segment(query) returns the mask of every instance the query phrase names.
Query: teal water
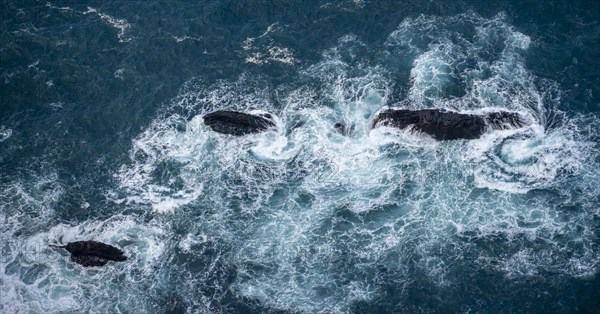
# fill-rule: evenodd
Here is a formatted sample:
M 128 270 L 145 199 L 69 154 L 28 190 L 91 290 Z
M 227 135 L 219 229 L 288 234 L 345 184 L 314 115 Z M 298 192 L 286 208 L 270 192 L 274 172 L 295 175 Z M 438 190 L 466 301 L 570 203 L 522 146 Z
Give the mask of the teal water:
M 165 313 L 413 313 L 452 312 L 503 313 L 597 313 L 599 308 L 600 214 L 600 126 L 599 1 L 499 1 L 481 3 L 473 1 L 218 1 L 197 2 L 125 1 L 74 2 L 6 1 L 1 2 L 0 106 L 0 313 L 73 313 L 86 312 Z M 437 142 L 423 135 L 388 129 L 368 130 L 372 117 L 384 107 L 441 108 L 473 113 L 504 109 L 522 113 L 532 124 L 524 129 L 492 132 L 478 140 Z M 265 112 L 275 115 L 279 131 L 237 138 L 215 134 L 202 124 L 202 114 L 220 109 Z M 95 239 L 121 247 L 130 259 L 101 268 L 83 268 L 70 262 L 65 253 L 47 248 L 47 244 Z M 355 127 L 350 137 L 340 136 L 332 126 L 338 120 Z

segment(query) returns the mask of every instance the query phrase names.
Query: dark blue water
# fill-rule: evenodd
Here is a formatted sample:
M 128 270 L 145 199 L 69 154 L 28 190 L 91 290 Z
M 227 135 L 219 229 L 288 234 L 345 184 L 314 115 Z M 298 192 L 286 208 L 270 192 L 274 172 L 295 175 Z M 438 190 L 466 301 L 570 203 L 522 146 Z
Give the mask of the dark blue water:
M 0 313 L 77 313 L 81 312 L 170 313 L 432 313 L 598 313 L 600 308 L 600 115 L 600 1 L 228 1 L 189 2 L 153 1 L 1 1 L 0 103 Z M 503 109 L 522 113 L 532 124 L 520 130 L 494 131 L 477 140 L 438 142 L 424 135 L 386 129 L 368 130 L 372 117 L 385 106 L 415 109 L 440 108 L 472 113 Z M 278 131 L 237 138 L 212 133 L 202 122 L 202 114 L 219 109 L 270 112 L 277 118 Z M 91 239 L 122 247 L 130 259 L 101 268 L 84 268 L 70 262 L 66 253 L 47 248 L 47 244 Z M 351 136 L 339 136 L 332 126 L 338 120 L 356 126 Z

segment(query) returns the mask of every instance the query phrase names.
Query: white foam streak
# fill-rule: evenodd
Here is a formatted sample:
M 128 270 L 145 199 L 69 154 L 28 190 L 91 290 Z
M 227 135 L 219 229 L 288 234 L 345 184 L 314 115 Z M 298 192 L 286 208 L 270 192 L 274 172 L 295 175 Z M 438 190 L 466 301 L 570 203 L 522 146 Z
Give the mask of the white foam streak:
M 242 48 L 246 53 L 245 62 L 260 65 L 275 62 L 290 65 L 294 65 L 300 62 L 296 59 L 295 59 L 292 51 L 288 48 L 279 46 L 267 35 L 279 30 L 277 23 L 270 25 L 264 33 L 257 37 L 249 37 L 244 40 L 242 44 Z M 257 44 L 263 47 L 256 47 Z
M 12 136 L 13 130 L 4 126 L 0 126 L 0 142 L 3 142 L 8 139 Z
M 87 11 L 83 12 L 84 16 L 85 15 L 93 13 L 97 14 L 100 18 L 106 22 L 114 28 L 118 30 L 117 38 L 119 38 L 119 42 L 127 42 L 131 41 L 131 37 L 126 35 L 127 31 L 131 28 L 131 26 L 126 19 L 119 19 L 98 11 L 97 9 L 91 7 L 87 7 Z

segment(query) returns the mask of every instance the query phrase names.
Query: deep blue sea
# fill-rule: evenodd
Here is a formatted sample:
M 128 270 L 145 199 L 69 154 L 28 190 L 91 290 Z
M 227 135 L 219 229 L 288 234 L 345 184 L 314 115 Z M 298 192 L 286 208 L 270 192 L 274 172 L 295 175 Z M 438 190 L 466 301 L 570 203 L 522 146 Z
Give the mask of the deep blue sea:
M 0 313 L 600 313 L 600 1 L 470 0 L 347 0 L 57 1 L 0 0 Z M 490 131 L 477 140 L 437 141 L 423 134 L 388 128 L 369 129 L 376 112 L 389 107 L 412 109 L 437 108 L 469 113 L 505 110 L 522 113 L 531 123 L 522 129 Z M 278 130 L 238 137 L 215 133 L 203 124 L 202 115 L 217 110 L 272 113 Z M 67 252 L 47 246 L 81 240 L 103 241 L 123 249 L 129 260 L 87 269 L 70 261 Z M 341 121 L 355 128 L 348 137 L 337 133 L 332 124 Z

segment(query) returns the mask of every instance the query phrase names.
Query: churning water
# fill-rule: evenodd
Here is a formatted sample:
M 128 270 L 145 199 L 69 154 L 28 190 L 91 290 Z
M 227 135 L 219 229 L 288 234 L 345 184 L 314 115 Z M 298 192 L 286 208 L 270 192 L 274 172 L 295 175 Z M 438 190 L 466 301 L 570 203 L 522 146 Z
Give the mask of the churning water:
M 2 312 L 303 312 L 592 312 L 598 309 L 600 245 L 600 170 L 597 60 L 595 69 L 585 46 L 572 48 L 581 60 L 551 45 L 553 37 L 522 21 L 513 5 L 493 13 L 478 7 L 422 7 L 416 4 L 397 7 L 365 1 L 311 4 L 296 9 L 307 16 L 263 15 L 237 2 L 218 1 L 210 4 L 172 6 L 123 2 L 100 5 L 4 3 L 2 38 L 2 114 L 0 122 L 0 238 L 3 244 L 0 272 Z M 386 107 L 441 108 L 467 113 L 507 110 L 521 113 L 530 124 L 522 129 L 492 131 L 479 139 L 438 142 L 424 134 L 387 128 L 369 129 L 374 114 Z M 202 114 L 221 109 L 274 114 L 278 130 L 239 138 L 215 133 L 202 123 Z M 101 268 L 82 268 L 46 244 L 92 239 L 122 247 L 130 259 Z M 590 40 L 598 46 L 600 21 L 586 15 L 585 2 L 563 21 L 564 33 L 581 33 L 573 45 Z M 545 75 L 544 62 L 564 63 L 563 76 Z M 354 129 L 345 137 L 332 127 L 340 121 Z M 369 32 L 373 14 L 384 15 L 383 22 Z M 543 56 L 545 46 L 554 56 Z

